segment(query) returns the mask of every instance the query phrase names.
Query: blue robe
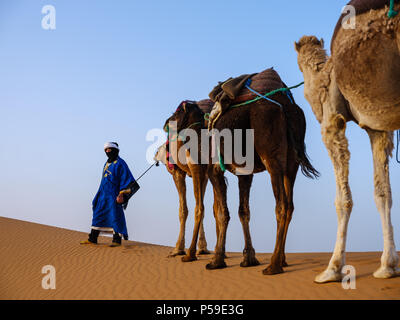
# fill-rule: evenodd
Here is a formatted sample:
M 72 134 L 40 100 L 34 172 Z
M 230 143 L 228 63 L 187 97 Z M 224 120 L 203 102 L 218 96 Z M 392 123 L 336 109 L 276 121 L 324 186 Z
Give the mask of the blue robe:
M 114 232 L 117 233 L 122 234 L 125 240 L 128 240 L 128 235 L 124 213 L 122 205 L 117 203 L 116 199 L 120 191 L 127 189 L 129 185 L 135 181 L 135 180 L 126 163 L 122 158 L 118 157 L 114 162 L 110 163 L 108 167 L 106 167 L 108 163 L 104 164 L 101 183 L 99 189 L 92 202 L 93 214 L 92 227 L 109 228 L 113 228 Z

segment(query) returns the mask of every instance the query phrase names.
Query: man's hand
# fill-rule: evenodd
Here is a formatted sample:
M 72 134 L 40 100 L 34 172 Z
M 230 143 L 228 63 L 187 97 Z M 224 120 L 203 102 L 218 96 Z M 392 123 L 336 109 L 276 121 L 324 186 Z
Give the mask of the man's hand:
M 123 204 L 124 202 L 124 198 L 123 194 L 120 194 L 118 195 L 116 200 L 118 204 Z

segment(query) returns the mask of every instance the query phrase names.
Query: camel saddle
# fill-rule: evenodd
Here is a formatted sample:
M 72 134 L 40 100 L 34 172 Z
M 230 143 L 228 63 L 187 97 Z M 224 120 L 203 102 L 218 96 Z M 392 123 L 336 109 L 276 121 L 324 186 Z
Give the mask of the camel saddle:
M 286 87 L 277 72 L 272 67 L 261 72 L 248 75 L 242 75 L 236 78 L 230 78 L 224 82 L 219 82 L 217 86 L 210 92 L 209 97 L 215 103 L 210 113 L 208 126 L 210 131 L 212 129 L 215 122 L 230 106 L 254 99 L 258 96 L 245 87 L 246 83 L 251 81 L 250 87 L 254 90 L 262 94 L 265 94 L 273 90 Z
M 205 113 L 210 113 L 214 105 L 214 102 L 210 99 L 205 99 L 203 100 L 197 101 L 196 103 L 201 110 Z

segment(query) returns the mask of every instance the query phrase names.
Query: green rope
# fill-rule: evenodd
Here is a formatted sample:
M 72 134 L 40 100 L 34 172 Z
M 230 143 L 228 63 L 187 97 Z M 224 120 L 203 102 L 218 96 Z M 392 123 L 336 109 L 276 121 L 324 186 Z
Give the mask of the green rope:
M 266 97 L 273 95 L 279 92 L 283 92 L 288 91 L 292 89 L 296 88 L 304 84 L 304 82 L 301 82 L 300 84 L 293 86 L 289 88 L 280 88 L 267 93 L 263 96 Z M 255 99 L 249 100 L 242 103 L 237 104 L 232 106 L 230 106 L 230 108 L 234 108 L 250 104 L 259 100 L 263 98 L 263 97 L 256 97 Z M 208 121 L 209 119 L 210 113 L 205 113 L 204 118 L 204 120 Z
M 296 88 L 304 84 L 304 82 L 299 83 L 301 84 L 287 88 L 280 88 L 267 93 L 263 96 L 266 97 L 273 95 L 279 92 L 283 92 L 288 91 L 292 89 Z M 263 98 L 263 97 L 256 97 L 256 98 L 232 106 L 229 108 L 234 108 L 250 104 L 259 100 Z
M 395 18 L 393 17 L 397 16 L 398 12 L 394 10 L 394 0 L 390 0 L 390 8 L 388 13 L 388 17 L 391 18 Z
M 234 108 L 250 104 L 259 100 L 263 98 L 263 97 L 267 97 L 275 94 L 279 92 L 285 92 L 298 87 L 304 84 L 304 81 L 299 84 L 288 88 L 280 88 L 269 92 L 262 97 L 256 97 L 255 99 L 249 100 L 245 102 L 231 106 L 230 108 Z M 222 157 L 218 146 L 218 152 L 219 164 L 222 171 L 225 172 L 226 168 Z M 207 122 L 209 119 L 209 113 L 204 114 L 204 118 Z
M 177 133 L 176 137 L 174 137 L 176 136 L 170 137 L 174 139 L 169 139 L 170 142 L 172 142 L 176 141 L 179 135 Z M 166 127 L 167 131 L 167 137 L 169 137 L 169 126 L 167 123 Z
M 194 123 L 193 123 L 185 129 L 183 130 L 186 130 L 194 126 L 195 125 L 202 124 L 202 122 L 196 122 Z
M 219 146 L 217 147 L 219 162 L 220 167 L 223 173 L 224 171 L 225 173 L 226 169 L 223 158 L 222 157 L 220 151 Z

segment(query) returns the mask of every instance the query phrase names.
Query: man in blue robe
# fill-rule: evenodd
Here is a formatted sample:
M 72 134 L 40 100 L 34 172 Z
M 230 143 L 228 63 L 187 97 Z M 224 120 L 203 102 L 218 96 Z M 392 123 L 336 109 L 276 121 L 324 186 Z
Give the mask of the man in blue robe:
M 113 238 L 111 247 L 121 246 L 122 236 L 128 241 L 128 235 L 124 213 L 130 198 L 139 188 L 139 187 L 128 167 L 125 161 L 119 157 L 119 145 L 115 142 L 109 142 L 104 145 L 104 149 L 108 158 L 103 170 L 101 182 L 99 189 L 92 202 L 93 214 L 92 225 L 88 240 L 80 242 L 83 244 L 97 244 L 97 238 L 101 232 L 113 232 Z

